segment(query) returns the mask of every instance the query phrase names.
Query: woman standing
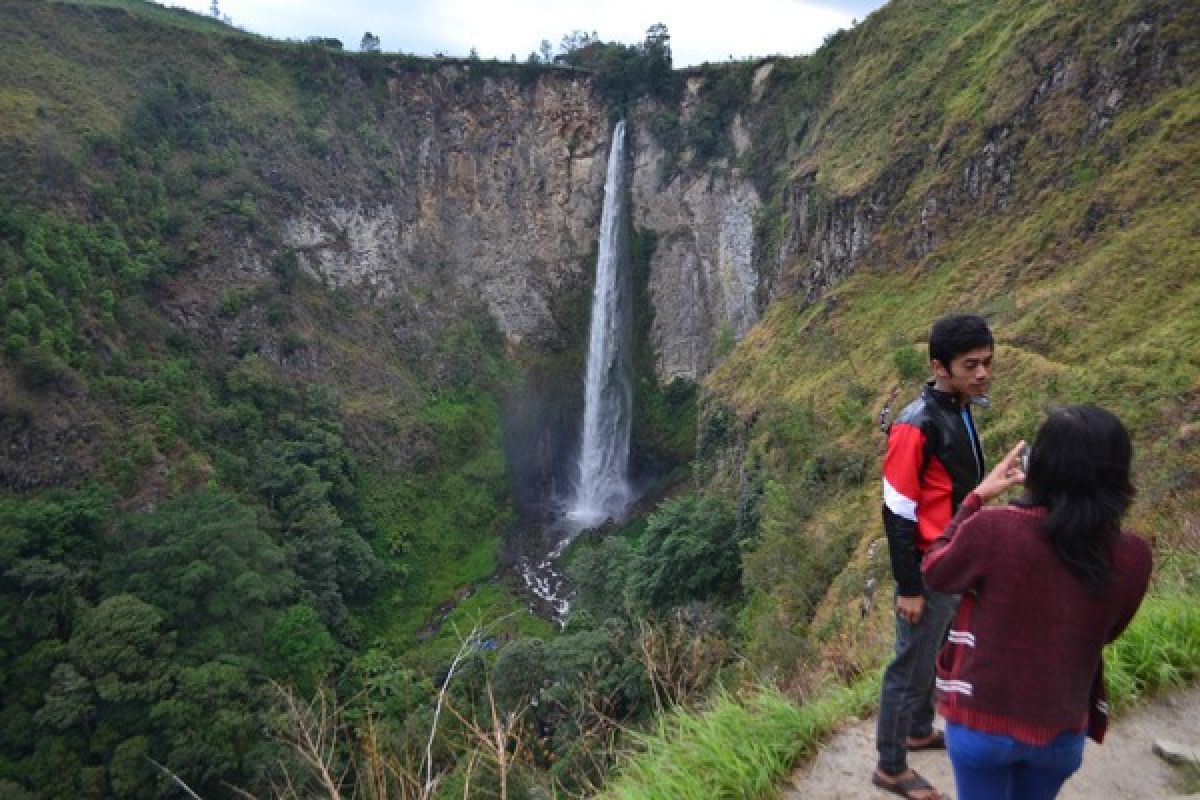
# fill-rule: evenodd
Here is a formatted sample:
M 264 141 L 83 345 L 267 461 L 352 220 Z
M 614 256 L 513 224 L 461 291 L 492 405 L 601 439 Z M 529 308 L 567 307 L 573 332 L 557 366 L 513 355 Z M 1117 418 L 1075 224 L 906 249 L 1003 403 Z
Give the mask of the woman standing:
M 1102 649 L 1129 624 L 1147 588 L 1151 567 L 1150 549 L 1142 539 L 1119 528 L 1135 492 L 1130 480 L 1132 449 L 1127 430 L 1113 414 L 1096 406 L 1080 405 L 1053 411 L 1040 427 L 1028 459 L 1028 474 L 1020 466 L 1024 442 L 1013 449 L 965 500 L 953 521 L 931 548 L 922 567 L 926 584 L 937 591 L 963 594 L 962 604 L 938 660 L 938 709 L 947 721 L 946 740 L 961 800 L 1037 800 L 1055 797 L 1064 782 L 1081 765 L 1085 732 L 1100 740 L 1103 734 Z M 1026 493 L 1012 505 L 984 509 L 986 503 L 1021 481 Z

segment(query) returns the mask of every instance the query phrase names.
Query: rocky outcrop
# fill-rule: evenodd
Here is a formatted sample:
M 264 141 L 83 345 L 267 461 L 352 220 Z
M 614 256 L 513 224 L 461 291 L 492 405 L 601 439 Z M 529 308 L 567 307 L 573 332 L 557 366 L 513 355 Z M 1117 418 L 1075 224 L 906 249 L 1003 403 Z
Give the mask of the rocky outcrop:
M 907 254 L 917 260 L 931 253 L 961 223 L 1010 206 L 1029 165 L 1022 165 L 1024 150 L 1033 137 L 1042 137 L 1057 151 L 1071 153 L 1099 137 L 1129 98 L 1147 95 L 1170 85 L 1182 85 L 1185 76 L 1176 47 L 1161 32 L 1177 9 L 1165 15 L 1146 14 L 1122 26 L 1102 60 L 1081 58 L 1068 44 L 1061 50 L 1046 49 L 1031 57 L 1032 78 L 1026 96 L 1009 117 L 988 127 L 981 138 L 960 142 L 953 134 L 936 147 L 900 149 L 895 159 L 870 186 L 851 196 L 837 196 L 822 188 L 813 169 L 798 175 L 784 198 L 786 229 L 775 263 L 764 266 L 763 275 L 781 274 L 780 286 L 799 290 L 810 302 L 880 250 L 880 237 L 895 235 L 908 242 Z M 1048 115 L 1069 116 L 1058 104 L 1083 108 L 1087 123 L 1073 129 L 1045 123 Z M 1100 202 L 1090 209 L 1080 235 L 1087 236 L 1101 223 L 1108 209 Z M 915 202 L 908 194 L 915 176 L 930 169 L 936 176 Z M 1068 179 L 1068 170 L 1059 169 L 1053 179 L 1060 184 Z M 819 164 L 819 153 L 807 160 Z M 1120 155 L 1112 151 L 1106 155 L 1115 160 Z
M 699 165 L 679 172 L 664 186 L 661 181 L 667 154 L 644 127 L 637 127 L 631 188 L 634 226 L 656 233 L 658 243 L 652 257 L 649 285 L 655 316 L 651 333 L 657 358 L 656 369 L 659 379 L 665 382 L 677 377 L 698 381 L 714 364 L 721 339 L 740 339 L 758 320 L 760 311 L 756 302 L 760 281 L 755 262 L 755 220 L 762 201 L 752 183 L 724 165 Z M 747 148 L 750 140 L 739 117 L 729 131 L 738 147 Z
M 393 156 L 385 161 L 394 174 L 390 188 L 349 194 L 319 183 L 281 222 L 282 244 L 296 251 L 303 267 L 334 286 L 347 287 L 381 303 L 399 298 L 411 305 L 449 300 L 447 293 L 481 299 L 510 343 L 546 343 L 556 335 L 555 301 L 566 292 L 588 285 L 598 228 L 610 131 L 606 108 L 582 75 L 548 73 L 527 86 L 512 79 L 470 76 L 471 65 L 456 65 L 389 85 L 389 106 L 378 126 Z M 723 168 L 724 178 L 700 164 L 659 185 L 665 152 L 647 131 L 634 123 L 631 190 L 634 226 L 658 233 L 649 286 L 655 313 L 653 335 L 659 379 L 702 377 L 712 365 L 718 336 L 740 338 L 759 318 L 755 297 L 760 284 L 754 263 L 754 221 L 761 200 L 750 182 Z M 739 118 L 731 132 L 742 149 L 750 146 L 750 136 Z M 247 259 L 265 270 L 268 256 L 251 254 Z
M 890 210 L 891 199 L 885 186 L 853 197 L 830 197 L 817 185 L 815 173 L 809 173 L 796 181 L 786 201 L 787 230 L 778 254 L 778 263 L 773 267 L 786 278 L 783 285 L 794 286 L 810 302 L 849 273 L 866 254 L 876 230 Z
M 610 134 L 605 109 L 584 77 L 549 73 L 526 85 L 511 77 L 471 76 L 471 65 L 446 65 L 435 72 L 389 81 L 387 105 L 377 126 L 390 155 L 382 161 L 391 172 L 390 188 L 351 195 L 331 187 L 308 196 L 300 209 L 282 221 L 283 244 L 296 250 L 304 267 L 335 286 L 350 287 L 378 301 L 401 297 L 418 304 L 437 293 L 459 293 L 481 299 L 511 343 L 549 338 L 556 328 L 552 310 L 557 295 L 587 278 L 588 258 L 594 247 L 603 192 L 606 149 Z M 362 165 L 344 164 L 346 170 L 360 169 Z
M 18 491 L 53 486 L 70 485 L 96 468 L 100 460 L 98 448 L 103 437 L 103 424 L 94 407 L 75 380 L 67 377 L 32 392 L 7 372 L 0 372 L 0 488 Z M 114 461 L 124 454 L 111 453 Z
M 377 125 L 390 156 L 383 160 L 392 174 L 389 188 L 350 192 L 330 187 L 364 184 L 352 178 L 362 165 L 337 164 L 348 173 L 339 181 L 313 182 L 312 191 L 280 221 L 282 245 L 296 250 L 302 266 L 331 285 L 349 288 L 379 303 L 399 299 L 412 306 L 464 296 L 481 300 L 511 343 L 544 343 L 556 336 L 555 303 L 562 295 L 589 283 L 599 219 L 610 131 L 607 110 L 583 75 L 547 73 L 528 85 L 513 78 L 472 76 L 464 63 L 388 84 L 389 103 Z M 634 226 L 658 233 L 649 286 L 655 313 L 653 335 L 659 377 L 699 379 L 712 367 L 717 336 L 739 338 L 758 320 L 758 277 L 754 264 L 754 221 L 761 200 L 750 182 L 723 168 L 724 178 L 702 164 L 659 185 L 665 152 L 643 127 L 635 126 L 631 188 Z M 270 255 L 248 250 L 238 260 L 265 272 Z M 750 146 L 750 136 L 739 118 L 731 132 L 742 149 Z

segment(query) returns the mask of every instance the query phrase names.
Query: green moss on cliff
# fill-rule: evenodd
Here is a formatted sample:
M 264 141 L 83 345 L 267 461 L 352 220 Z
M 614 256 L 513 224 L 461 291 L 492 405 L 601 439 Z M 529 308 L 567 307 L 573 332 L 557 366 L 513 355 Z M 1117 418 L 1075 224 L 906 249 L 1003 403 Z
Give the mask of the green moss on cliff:
M 634 414 L 632 437 L 635 470 L 661 474 L 692 461 L 695 451 L 697 408 L 697 388 L 689 382 L 678 378 L 666 385 L 660 384 L 657 377 L 656 364 L 657 357 L 652 338 L 654 312 L 649 293 L 650 267 L 657 241 L 653 231 L 635 230 L 631 236 L 630 249 L 632 264 L 634 351 Z

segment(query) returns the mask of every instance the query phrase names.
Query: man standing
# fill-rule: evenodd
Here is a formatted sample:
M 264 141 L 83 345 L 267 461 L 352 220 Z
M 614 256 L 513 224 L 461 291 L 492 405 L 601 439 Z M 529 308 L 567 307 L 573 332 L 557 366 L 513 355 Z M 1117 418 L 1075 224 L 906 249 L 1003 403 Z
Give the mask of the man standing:
M 985 477 L 983 454 L 970 412 L 971 401 L 987 396 L 995 342 L 985 320 L 975 315 L 953 315 L 935 321 L 929 338 L 929 359 L 934 378 L 890 426 L 883 472 L 883 519 L 896 586 L 896 640 L 894 657 L 884 674 L 877 729 L 878 764 L 871 781 L 877 786 L 912 800 L 937 800 L 942 795 L 906 764 L 909 750 L 944 748 L 943 734 L 933 728 L 934 660 L 957 608 L 958 598 L 925 589 L 920 570 L 921 557 L 952 518 L 963 498 Z

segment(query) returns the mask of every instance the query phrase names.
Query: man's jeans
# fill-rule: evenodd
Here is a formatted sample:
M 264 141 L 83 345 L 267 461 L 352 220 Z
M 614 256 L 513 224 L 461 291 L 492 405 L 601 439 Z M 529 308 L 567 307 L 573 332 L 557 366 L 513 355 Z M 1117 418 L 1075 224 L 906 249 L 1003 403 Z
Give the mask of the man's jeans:
M 1073 732 L 1063 733 L 1047 745 L 1037 746 L 1021 743 L 1008 736 L 989 734 L 956 724 L 947 724 L 946 739 L 960 800 L 1050 800 L 1056 797 L 1064 782 L 1081 766 L 1085 742 L 1084 734 Z
M 896 637 L 894 658 L 884 673 L 877 727 L 878 768 L 891 776 L 907 770 L 906 738 L 925 738 L 932 734 L 934 717 L 933 694 L 936 656 L 958 607 L 959 596 L 927 590 L 925 607 L 920 621 L 914 625 L 896 617 Z

